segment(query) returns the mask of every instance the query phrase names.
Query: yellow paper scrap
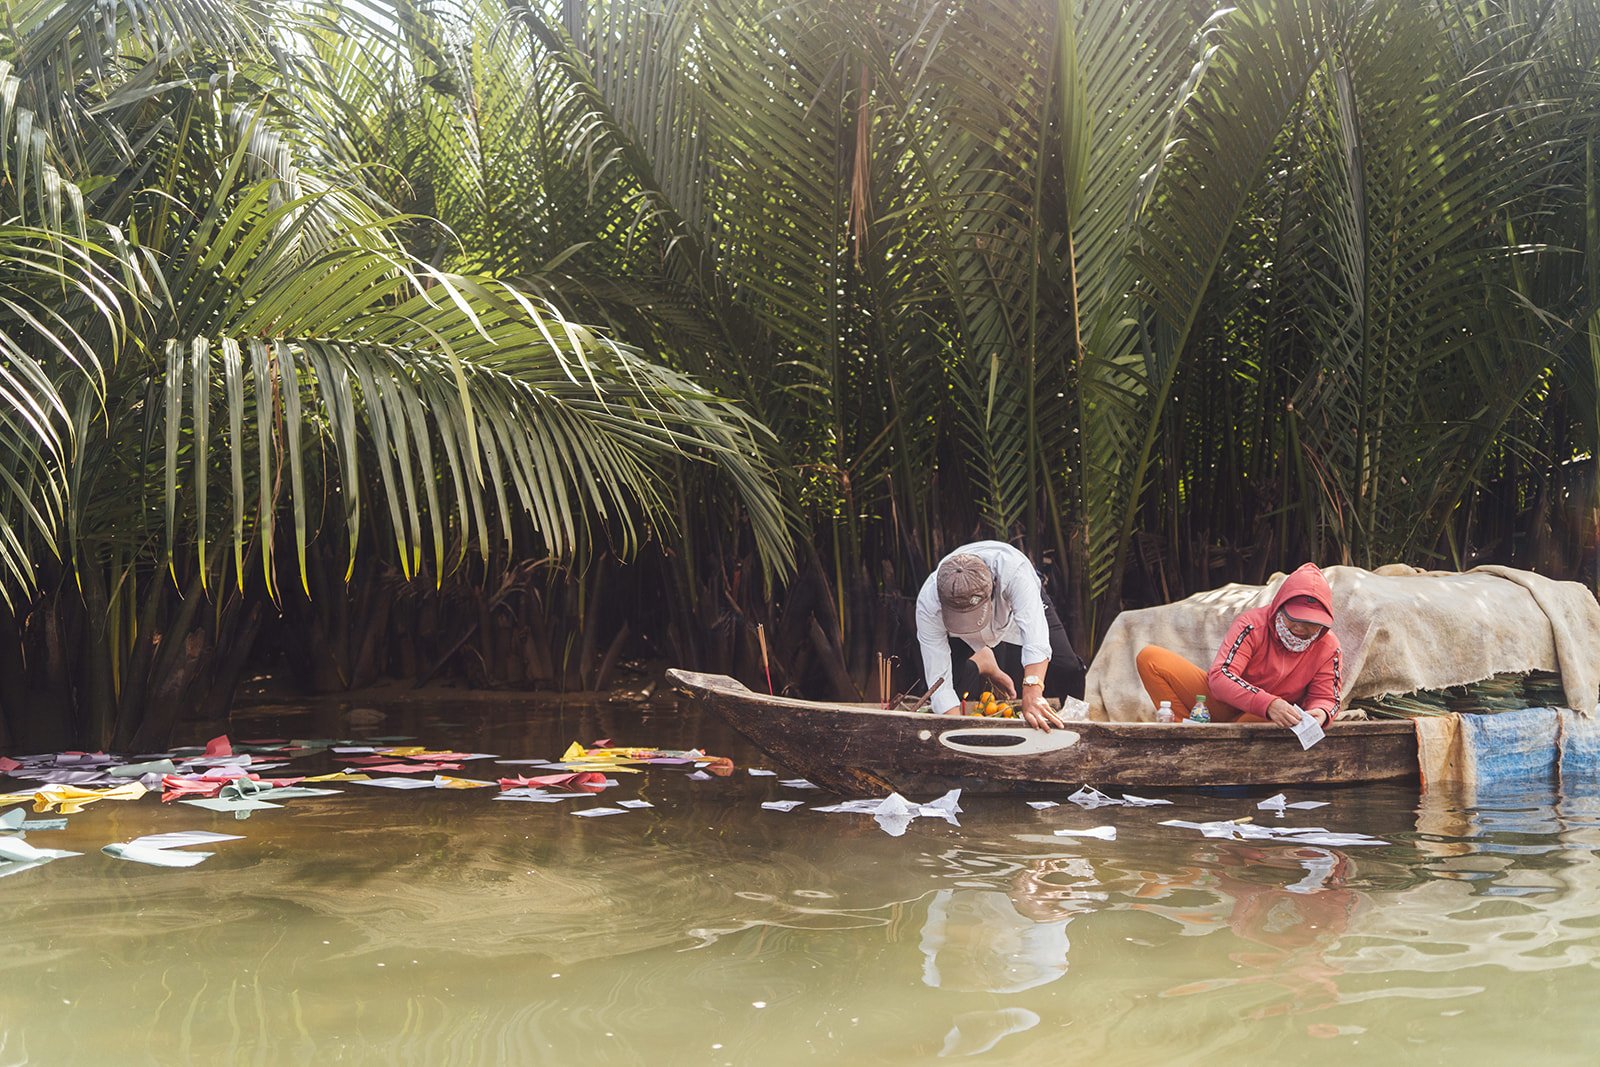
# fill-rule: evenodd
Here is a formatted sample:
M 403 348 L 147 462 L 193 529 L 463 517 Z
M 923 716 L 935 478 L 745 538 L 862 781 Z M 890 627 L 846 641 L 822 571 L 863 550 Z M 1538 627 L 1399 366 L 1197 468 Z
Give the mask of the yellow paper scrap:
M 102 800 L 134 800 L 143 796 L 147 791 L 139 781 L 133 781 L 110 789 L 96 790 L 61 784 L 46 785 L 33 795 L 35 812 L 46 812 L 59 805 L 58 812 L 64 815 L 77 814 L 86 805 Z
M 576 742 L 572 742 L 558 762 L 569 762 L 573 760 L 584 758 L 587 754 L 583 746 Z
M 343 770 L 336 772 L 315 776 L 310 776 L 302 779 L 306 782 L 351 781 L 369 781 L 371 776 L 361 773 L 355 773 Z
M 388 747 L 373 750 L 386 756 L 399 757 L 407 757 L 421 755 L 428 750 L 422 746 L 407 746 L 403 747 Z
M 488 787 L 496 785 L 495 782 L 458 778 L 437 774 L 433 780 L 435 787 L 442 789 L 467 789 Z

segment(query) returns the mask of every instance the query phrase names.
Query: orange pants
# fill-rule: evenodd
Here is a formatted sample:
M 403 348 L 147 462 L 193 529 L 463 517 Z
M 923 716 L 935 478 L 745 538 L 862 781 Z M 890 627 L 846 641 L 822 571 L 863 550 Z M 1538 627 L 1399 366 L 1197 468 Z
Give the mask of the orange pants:
M 1159 646 L 1149 645 L 1140 650 L 1136 658 L 1137 670 L 1145 689 L 1156 706 L 1163 700 L 1170 700 L 1177 718 L 1186 719 L 1198 694 L 1204 694 L 1214 721 L 1266 721 L 1260 717 L 1249 715 L 1213 697 L 1208 686 L 1208 672 L 1175 652 Z

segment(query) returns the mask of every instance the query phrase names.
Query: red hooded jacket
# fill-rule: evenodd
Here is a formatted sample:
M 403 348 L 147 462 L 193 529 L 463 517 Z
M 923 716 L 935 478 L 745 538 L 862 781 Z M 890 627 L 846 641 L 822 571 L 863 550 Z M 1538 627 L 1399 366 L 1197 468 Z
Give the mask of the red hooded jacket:
M 1328 628 L 1304 652 L 1289 651 L 1276 635 L 1274 615 L 1291 597 L 1312 597 L 1332 614 L 1333 604 L 1330 587 L 1317 566 L 1308 562 L 1287 577 L 1269 606 L 1246 611 L 1233 621 L 1209 670 L 1208 685 L 1212 697 L 1251 715 L 1263 717 L 1276 697 L 1305 709 L 1320 708 L 1330 711 L 1330 718 L 1338 713 L 1341 695 L 1341 653 L 1339 640 Z

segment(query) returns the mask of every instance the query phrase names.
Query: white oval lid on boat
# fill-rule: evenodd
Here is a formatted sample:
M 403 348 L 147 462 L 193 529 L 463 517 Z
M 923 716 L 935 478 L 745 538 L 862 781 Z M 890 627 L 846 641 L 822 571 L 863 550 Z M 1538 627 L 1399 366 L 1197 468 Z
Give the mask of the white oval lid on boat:
M 1080 733 L 1067 729 L 1057 729 L 1047 733 L 1032 727 L 961 728 L 942 732 L 939 736 L 939 744 L 961 753 L 985 756 L 1014 756 L 1038 754 L 1061 750 L 1076 744 L 1080 739 Z

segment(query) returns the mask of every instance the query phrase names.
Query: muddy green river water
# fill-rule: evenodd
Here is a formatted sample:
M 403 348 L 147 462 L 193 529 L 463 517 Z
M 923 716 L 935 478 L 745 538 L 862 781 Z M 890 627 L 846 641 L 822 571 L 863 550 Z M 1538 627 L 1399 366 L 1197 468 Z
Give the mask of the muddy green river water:
M 1414 785 L 1287 791 L 1288 799 L 1332 802 L 1279 817 L 1255 807 L 1271 790 L 1203 794 L 1139 790 L 1172 806 L 1035 809 L 1015 798 L 964 797 L 958 825 L 923 817 L 892 837 L 870 815 L 814 813 L 833 798 L 747 771 L 779 768 L 724 727 L 665 700 L 648 708 L 406 703 L 359 727 L 338 707 L 236 720 L 234 738 L 411 735 L 430 746 L 554 760 L 572 740 L 704 749 L 736 760 L 734 776 L 695 781 L 677 766 L 624 775 L 600 796 L 548 804 L 492 802 L 492 790 L 400 792 L 346 784 L 338 796 L 298 799 L 246 819 L 156 800 L 96 803 L 30 843 L 85 853 L 0 878 L 0 1067 L 16 1064 L 914 1064 L 953 1060 L 992 1064 L 1595 1064 L 1600 1050 L 1600 786 L 1470 797 L 1422 795 Z M 100 845 L 182 828 L 243 834 L 192 869 L 151 868 L 100 854 Z M 1248 817 L 1265 824 L 1318 826 L 1379 836 L 1382 846 L 1336 847 L 1215 839 L 1160 823 Z M 654 806 L 591 820 L 573 811 L 638 798 Z M 1115 840 L 1055 837 L 1054 829 L 1114 826 Z M 487 779 L 520 769 L 473 761 L 460 774 Z M 278 773 L 333 769 L 325 753 Z M 807 802 L 788 813 L 760 807 L 783 798 Z

